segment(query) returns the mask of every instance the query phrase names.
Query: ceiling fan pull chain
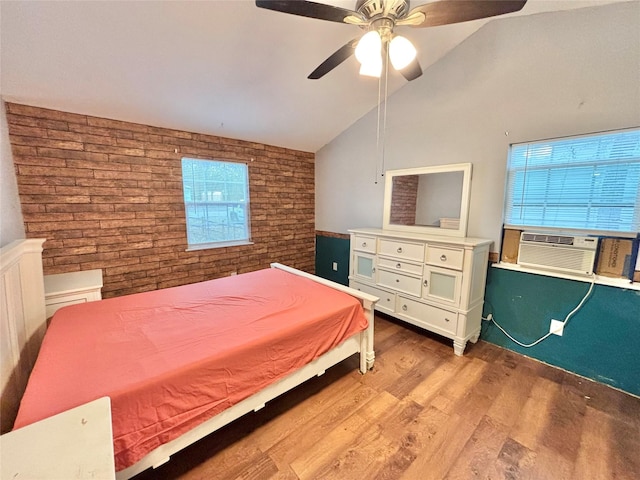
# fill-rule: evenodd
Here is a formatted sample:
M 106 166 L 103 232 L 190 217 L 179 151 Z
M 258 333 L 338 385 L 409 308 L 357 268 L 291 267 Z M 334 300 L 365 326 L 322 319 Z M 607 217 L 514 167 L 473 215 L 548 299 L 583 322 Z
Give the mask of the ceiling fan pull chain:
M 380 134 L 380 130 L 378 126 L 380 123 L 380 116 L 381 112 L 380 103 L 380 78 L 379 80 L 377 113 L 376 130 L 376 149 L 374 165 L 375 163 L 375 169 L 374 184 L 378 185 L 378 180 L 379 154 Z
M 388 43 L 386 43 L 383 48 L 384 50 L 384 106 L 383 116 L 382 135 L 382 157 L 381 161 L 382 165 L 382 177 L 385 173 L 385 157 L 386 135 L 387 113 L 388 87 L 388 78 L 389 54 Z
M 381 107 L 382 97 L 382 74 L 378 79 L 377 119 L 376 124 L 376 143 L 375 166 L 375 175 L 374 184 L 377 184 L 379 176 L 378 174 L 378 169 L 380 165 L 380 161 L 381 127 L 380 129 L 381 121 L 381 117 L 382 111 Z M 383 176 L 383 171 L 381 171 L 381 176 Z
M 386 129 L 387 106 L 388 88 L 388 65 L 389 61 L 387 44 L 383 44 L 383 68 L 379 78 L 378 99 L 377 114 L 376 137 L 376 185 L 378 176 L 378 166 L 380 166 L 380 176 L 384 178 L 385 166 L 385 151 Z

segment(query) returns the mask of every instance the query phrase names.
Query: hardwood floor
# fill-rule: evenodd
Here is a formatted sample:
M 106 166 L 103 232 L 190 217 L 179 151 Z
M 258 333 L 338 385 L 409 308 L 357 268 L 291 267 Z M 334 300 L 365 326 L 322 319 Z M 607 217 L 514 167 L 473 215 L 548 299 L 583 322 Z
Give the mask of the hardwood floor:
M 449 479 L 640 479 L 640 399 L 483 342 L 468 345 L 464 357 L 455 357 L 449 340 L 376 316 L 376 362 L 374 370 L 362 376 L 357 371 L 357 357 L 353 357 L 268 404 L 263 410 L 246 416 L 173 456 L 170 462 L 157 469 L 141 473 L 138 479 L 342 479 L 406 479 L 410 480 Z

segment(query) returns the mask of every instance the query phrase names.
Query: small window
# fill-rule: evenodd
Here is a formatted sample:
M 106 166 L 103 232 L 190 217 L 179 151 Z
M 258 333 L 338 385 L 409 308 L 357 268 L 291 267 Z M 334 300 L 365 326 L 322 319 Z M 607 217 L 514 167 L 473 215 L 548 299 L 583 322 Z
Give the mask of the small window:
M 183 187 L 186 217 L 188 249 L 196 249 L 218 247 L 250 243 L 248 168 L 246 164 L 242 163 L 182 158 Z
M 505 226 L 580 230 L 587 232 L 637 233 L 640 229 L 640 129 L 627 130 L 511 145 L 507 170 L 505 205 Z

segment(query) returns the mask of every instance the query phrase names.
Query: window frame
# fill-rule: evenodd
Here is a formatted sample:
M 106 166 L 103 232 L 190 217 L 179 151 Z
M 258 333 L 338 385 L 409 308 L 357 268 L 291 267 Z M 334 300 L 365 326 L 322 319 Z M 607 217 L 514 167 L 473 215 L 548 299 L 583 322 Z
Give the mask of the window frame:
M 182 157 L 181 161 L 182 189 L 182 196 L 185 212 L 185 231 L 187 243 L 186 251 L 190 251 L 253 244 L 251 239 L 250 188 L 250 179 L 248 163 L 222 159 L 217 159 L 186 157 Z M 243 235 L 239 238 L 229 238 L 228 230 L 223 240 L 215 241 L 191 242 L 197 233 L 189 228 L 194 228 L 190 221 L 189 208 L 204 208 L 208 219 L 210 208 L 213 207 L 213 211 L 220 210 L 224 205 L 224 215 L 228 223 L 221 222 L 215 226 L 230 229 L 232 224 L 229 215 L 233 212 L 237 213 L 238 205 L 242 205 L 243 216 L 242 229 Z M 186 162 L 207 162 L 220 165 L 240 165 L 244 167 L 244 182 L 234 182 L 243 184 L 243 200 L 218 199 L 222 196 L 228 196 L 227 185 L 234 183 L 226 177 L 222 179 L 199 179 L 191 178 L 191 185 L 187 184 L 188 179 L 185 173 Z M 208 190 L 215 183 L 224 185 L 224 191 Z M 211 225 L 204 228 L 208 235 L 212 229 Z M 196 182 L 202 182 L 201 189 L 196 189 Z M 235 233 L 237 223 L 233 228 Z
M 520 221 L 513 222 L 514 217 L 509 217 L 510 208 L 514 208 L 515 191 L 511 190 L 516 181 L 515 176 L 517 171 L 524 171 L 526 176 L 527 166 L 513 166 L 513 156 L 514 148 L 528 147 L 533 148 L 544 148 L 552 145 L 558 147 L 562 143 L 567 143 L 575 140 L 578 144 L 591 137 L 603 137 L 619 134 L 633 133 L 640 135 L 640 127 L 634 127 L 623 129 L 601 132 L 511 144 L 509 148 L 505 175 L 503 211 L 503 227 L 524 230 L 529 230 L 539 232 L 559 232 L 605 236 L 626 237 L 633 238 L 637 236 L 640 229 L 640 186 L 635 194 L 635 203 L 630 227 L 637 230 L 618 230 L 603 228 L 590 228 L 586 225 L 580 226 L 536 225 L 532 222 Z M 585 163 L 591 166 L 604 166 L 611 163 L 618 164 L 627 163 L 640 165 L 640 155 L 631 157 L 622 157 L 613 161 L 609 159 L 589 160 Z M 540 168 L 549 172 L 564 169 L 577 168 L 578 162 L 559 163 L 554 165 L 552 161 Z M 591 192 L 588 201 L 576 202 L 577 207 L 588 209 L 593 207 L 593 200 L 602 197 Z M 546 207 L 552 194 L 548 188 L 543 193 Z M 541 217 L 544 223 L 544 213 Z M 521 184 L 525 185 L 526 179 Z M 629 158 L 625 162 L 624 158 Z

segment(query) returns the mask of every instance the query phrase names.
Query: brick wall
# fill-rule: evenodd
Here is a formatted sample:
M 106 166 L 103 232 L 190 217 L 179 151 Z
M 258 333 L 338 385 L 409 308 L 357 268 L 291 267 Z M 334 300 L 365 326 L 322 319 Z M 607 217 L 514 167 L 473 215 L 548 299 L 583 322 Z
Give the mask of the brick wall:
M 416 219 L 416 208 L 419 179 L 419 175 L 405 175 L 392 178 L 393 179 L 391 205 L 390 210 L 391 214 L 390 223 L 401 225 L 415 225 Z
M 27 238 L 47 238 L 43 251 L 44 273 L 49 274 L 101 268 L 104 277 L 103 298 L 175 286 L 268 267 L 270 262 L 276 261 L 313 273 L 315 244 L 314 154 L 256 143 L 124 122 L 15 104 L 6 103 L 8 124 Z M 246 162 L 249 166 L 252 245 L 210 249 L 187 252 L 185 215 L 182 195 L 181 160 L 183 156 Z

